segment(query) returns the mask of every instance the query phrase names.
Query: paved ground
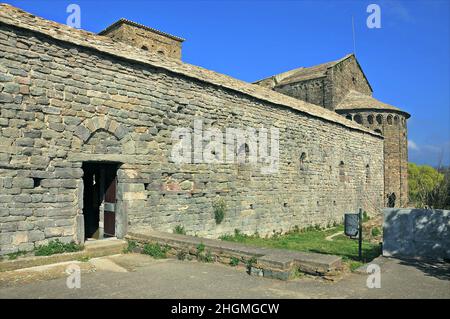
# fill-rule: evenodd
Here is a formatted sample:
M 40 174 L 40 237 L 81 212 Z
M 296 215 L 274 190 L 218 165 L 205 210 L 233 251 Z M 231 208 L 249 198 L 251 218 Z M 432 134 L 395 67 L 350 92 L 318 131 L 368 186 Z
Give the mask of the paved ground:
M 234 268 L 219 264 L 209 264 L 168 259 L 164 260 L 155 260 L 145 255 L 130 254 L 94 259 L 82 264 L 81 289 L 67 289 L 64 271 L 68 264 L 40 267 L 30 270 L 0 273 L 0 298 L 450 298 L 450 263 L 428 263 L 410 262 L 380 257 L 374 261 L 381 266 L 381 288 L 368 289 L 366 285 L 367 274 L 349 274 L 336 283 L 316 278 L 304 277 L 288 282 L 250 276 L 246 274 L 244 268 Z

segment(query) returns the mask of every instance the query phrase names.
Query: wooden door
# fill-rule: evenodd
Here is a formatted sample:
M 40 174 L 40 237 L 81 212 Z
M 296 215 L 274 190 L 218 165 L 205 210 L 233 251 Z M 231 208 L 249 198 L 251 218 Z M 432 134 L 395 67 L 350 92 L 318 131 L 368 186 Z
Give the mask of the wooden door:
M 115 223 L 116 199 L 117 177 L 114 173 L 114 178 L 106 178 L 106 182 L 105 187 L 106 188 L 104 200 L 104 237 L 115 237 Z

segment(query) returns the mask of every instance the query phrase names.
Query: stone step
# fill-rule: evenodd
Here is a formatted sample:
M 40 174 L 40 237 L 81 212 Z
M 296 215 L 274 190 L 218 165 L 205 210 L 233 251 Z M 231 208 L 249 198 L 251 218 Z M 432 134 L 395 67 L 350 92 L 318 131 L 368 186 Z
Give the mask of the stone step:
M 20 257 L 15 260 L 5 260 L 0 262 L 0 271 L 9 271 L 19 269 L 51 264 L 58 263 L 86 258 L 90 258 L 108 256 L 122 253 L 127 244 L 126 240 L 121 240 L 113 238 L 101 240 L 89 241 L 86 242 L 82 251 L 58 254 L 47 256 L 42 256 Z
M 181 251 L 195 253 L 198 245 L 203 244 L 206 250 L 210 252 L 215 258 L 219 262 L 228 260 L 233 257 L 238 258 L 247 262 L 255 258 L 256 262 L 251 266 L 250 273 L 256 275 L 286 280 L 291 279 L 297 270 L 310 274 L 323 276 L 335 272 L 342 267 L 342 259 L 338 256 L 278 249 L 251 246 L 240 243 L 228 242 L 215 239 L 208 239 L 185 235 L 160 232 L 143 228 L 130 231 L 125 239 L 136 241 L 141 244 L 148 243 L 158 243 L 161 245 L 167 245 L 172 248 L 177 252 Z

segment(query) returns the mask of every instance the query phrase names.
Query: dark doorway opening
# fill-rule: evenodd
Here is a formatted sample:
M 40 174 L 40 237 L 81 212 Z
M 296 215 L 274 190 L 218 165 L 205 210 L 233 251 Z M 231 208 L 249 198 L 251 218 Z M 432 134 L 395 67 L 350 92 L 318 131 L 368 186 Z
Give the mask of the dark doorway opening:
M 83 181 L 84 182 L 83 207 L 85 235 L 85 239 L 100 239 L 115 236 L 117 189 L 117 175 L 118 163 L 98 162 L 84 162 L 82 167 L 84 172 Z

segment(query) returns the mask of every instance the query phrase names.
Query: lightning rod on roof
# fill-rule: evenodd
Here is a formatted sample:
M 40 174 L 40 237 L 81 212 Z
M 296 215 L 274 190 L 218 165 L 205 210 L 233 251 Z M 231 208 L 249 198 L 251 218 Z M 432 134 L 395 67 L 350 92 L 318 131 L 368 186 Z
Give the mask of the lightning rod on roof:
M 352 28 L 353 44 L 353 52 L 356 57 L 356 46 L 355 33 L 354 22 L 354 18 L 352 14 Z

